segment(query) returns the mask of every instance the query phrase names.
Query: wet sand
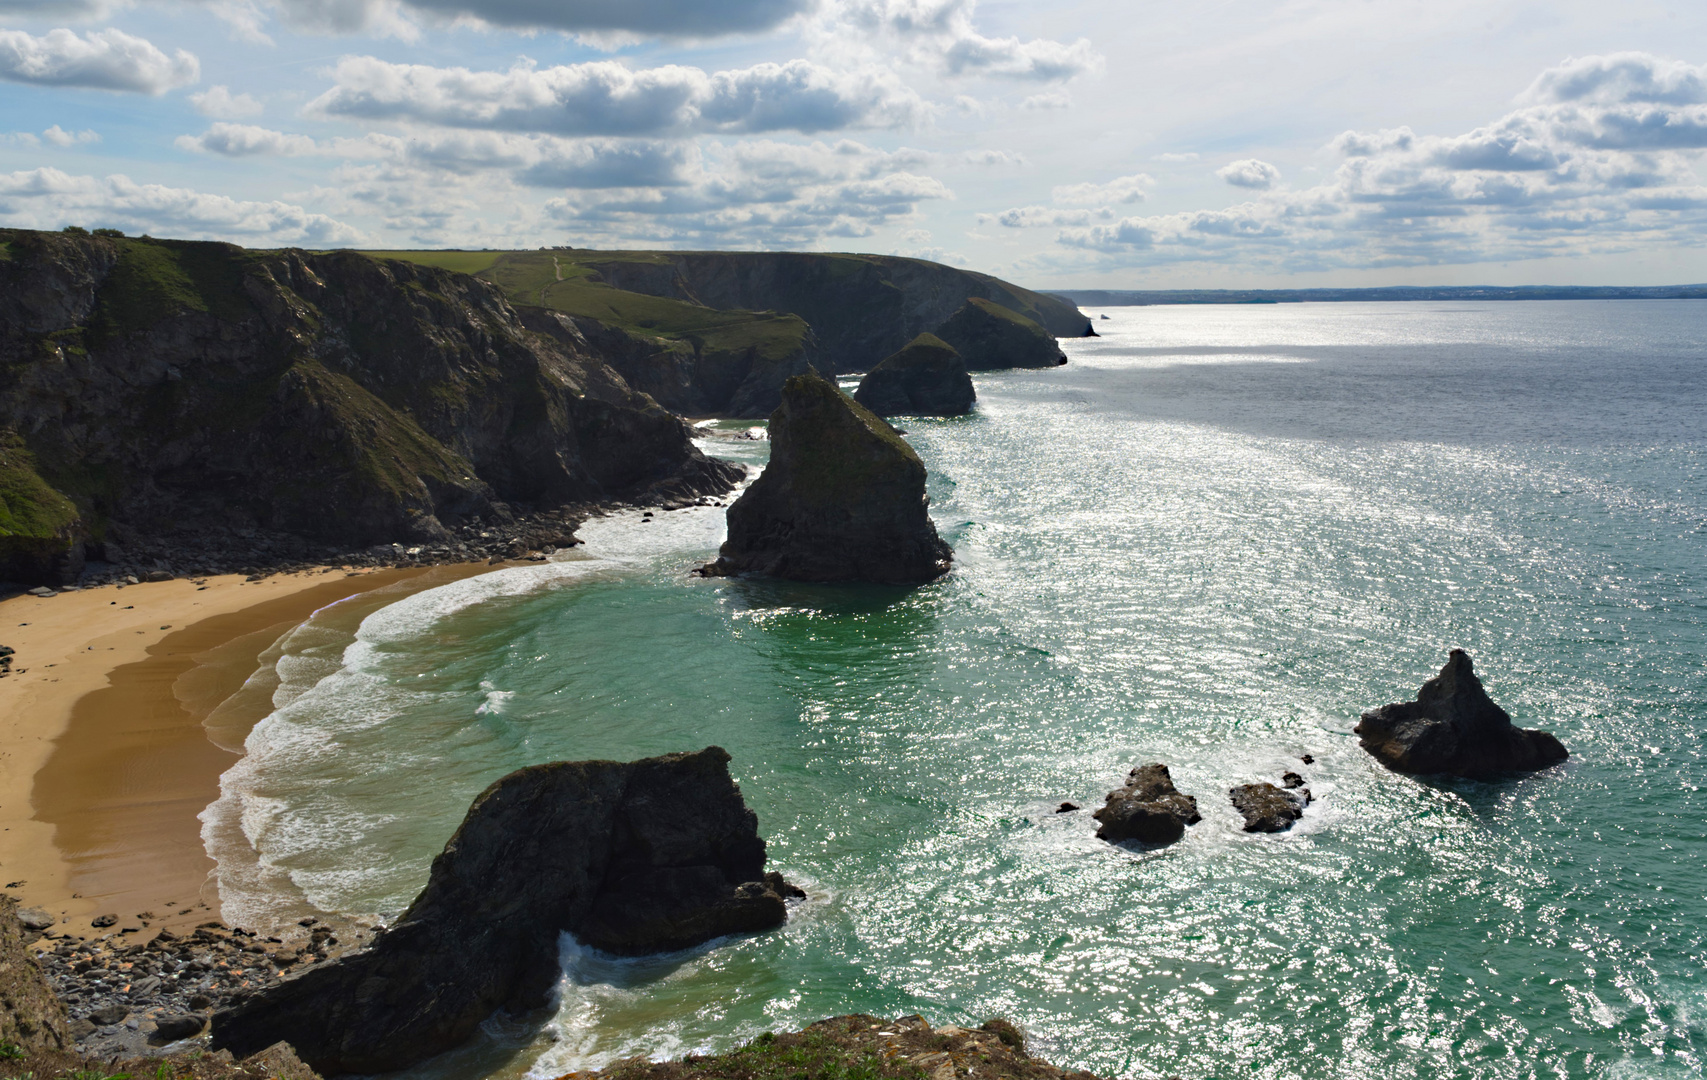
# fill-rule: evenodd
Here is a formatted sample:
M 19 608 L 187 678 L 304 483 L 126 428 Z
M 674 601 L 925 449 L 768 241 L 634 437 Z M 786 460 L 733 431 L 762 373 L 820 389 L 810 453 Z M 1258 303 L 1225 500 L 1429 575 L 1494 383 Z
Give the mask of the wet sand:
M 414 591 L 493 569 L 483 563 L 421 569 L 304 573 L 248 582 L 238 575 L 209 578 L 202 587 L 185 580 L 68 592 L 44 599 L 26 595 L 0 601 L 0 643 L 16 649 L 12 674 L 0 679 L 0 885 L 25 903 L 60 915 L 61 930 L 89 934 L 91 918 L 104 913 L 120 916 L 119 926 L 182 926 L 217 916 L 218 901 L 197 815 L 218 796 L 218 776 L 236 760 L 248 729 L 271 709 L 271 686 L 264 672 L 254 680 L 263 653 L 294 627 L 330 604 L 352 630 L 367 613 Z

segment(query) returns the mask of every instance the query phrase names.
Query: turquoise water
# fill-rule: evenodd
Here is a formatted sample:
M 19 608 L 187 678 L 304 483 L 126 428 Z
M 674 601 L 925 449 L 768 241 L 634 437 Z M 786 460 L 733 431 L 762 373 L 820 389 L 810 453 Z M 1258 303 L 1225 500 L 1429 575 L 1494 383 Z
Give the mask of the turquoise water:
M 782 931 L 649 962 L 614 962 L 565 943 L 562 1006 L 546 1027 L 496 1022 L 475 1046 L 418 1071 L 424 1078 L 547 1077 L 629 1055 L 712 1050 L 840 1012 L 922 1013 L 938 1023 L 1013 1017 L 1054 1062 L 1129 1077 L 1700 1077 L 1707 1057 L 1707 648 L 1707 307 L 1686 302 L 1115 308 L 1061 370 L 980 376 L 975 416 L 904 424 L 930 470 L 934 518 L 958 551 L 952 575 L 918 591 L 693 579 L 721 538 L 720 510 L 617 516 L 590 523 L 574 558 L 486 575 L 407 598 L 368 617 L 355 638 L 312 623 L 281 644 L 275 704 L 205 818 L 228 916 L 260 924 L 314 909 L 386 917 L 403 909 L 478 789 L 523 763 L 725 746 L 777 866 L 812 894 Z M 1410 696 L 1455 645 L 1469 649 L 1491 693 L 1521 724 L 1552 729 L 1574 754 L 1567 766 L 1505 783 L 1427 782 L 1382 771 L 1350 735 L 1360 710 Z M 1136 853 L 1097 842 L 1088 813 L 1134 764 L 1163 760 L 1205 816 L 1175 847 Z M 1244 835 L 1225 789 L 1290 769 L 1305 773 L 1317 800 L 1289 835 Z M 723 429 L 705 432 L 712 452 L 759 464 L 766 448 Z

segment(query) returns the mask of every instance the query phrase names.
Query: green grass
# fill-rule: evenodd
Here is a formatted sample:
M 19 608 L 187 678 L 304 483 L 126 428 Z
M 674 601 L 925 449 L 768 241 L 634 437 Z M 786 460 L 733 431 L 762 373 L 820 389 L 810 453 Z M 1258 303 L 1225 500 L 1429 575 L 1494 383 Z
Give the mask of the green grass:
M 471 275 L 478 275 L 490 268 L 508 253 L 495 251 L 440 251 L 377 250 L 360 252 L 375 258 L 392 259 L 419 264 Z
M 78 510 L 71 500 L 52 488 L 37 471 L 35 459 L 24 447 L 22 439 L 12 432 L 0 433 L 0 538 L 52 539 L 69 536 L 79 519 Z
M 163 319 L 189 311 L 203 312 L 227 321 L 243 321 L 253 310 L 242 289 L 245 264 L 255 261 L 255 254 L 228 245 L 205 242 L 118 239 L 119 260 L 101 288 L 90 324 L 91 335 L 98 340 L 154 326 Z

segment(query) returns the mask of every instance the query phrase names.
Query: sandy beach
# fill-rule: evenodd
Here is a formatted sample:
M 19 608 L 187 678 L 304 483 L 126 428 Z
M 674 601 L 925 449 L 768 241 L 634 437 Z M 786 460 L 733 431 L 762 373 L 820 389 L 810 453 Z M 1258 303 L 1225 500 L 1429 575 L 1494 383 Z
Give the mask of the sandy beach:
M 347 572 L 341 569 L 277 575 L 253 582 L 236 575 L 71 591 L 48 597 L 22 595 L 0 601 L 0 643 L 16 650 L 11 673 L 0 681 L 0 884 L 22 902 L 60 915 L 62 931 L 87 934 L 96 915 L 119 915 L 118 927 L 179 926 L 217 917 L 218 899 L 197 816 L 218 795 L 218 776 L 235 761 L 247 730 L 271 708 L 270 686 L 245 684 L 256 672 L 262 653 L 290 629 L 331 604 L 352 630 L 366 614 L 406 594 L 491 569 L 476 563 L 416 569 Z

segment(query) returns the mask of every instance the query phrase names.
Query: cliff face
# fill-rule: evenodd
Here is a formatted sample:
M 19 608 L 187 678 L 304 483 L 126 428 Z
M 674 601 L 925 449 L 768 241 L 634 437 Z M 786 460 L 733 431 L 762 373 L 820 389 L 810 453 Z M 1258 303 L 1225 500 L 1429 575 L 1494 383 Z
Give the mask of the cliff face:
M 603 364 L 582 339 L 531 333 L 495 286 L 457 273 L 350 253 L 252 252 L 229 245 L 0 230 L 0 569 L 0 579 L 39 580 L 48 562 L 63 576 L 76 562 L 79 538 L 100 539 L 111 522 L 148 534 L 207 523 L 276 529 L 337 543 L 438 539 L 467 514 L 507 514 L 509 503 L 550 506 L 668 490 L 681 495 L 727 491 L 735 471 L 698 454 L 684 424 Z
M 863 255 L 759 252 L 661 252 L 623 253 L 575 252 L 573 258 L 614 288 L 698 303 L 709 307 L 784 312 L 799 316 L 811 326 L 819 348 L 818 366 L 831 373 L 863 371 L 899 350 L 920 333 L 935 331 L 973 297 L 981 298 L 1035 321 L 1057 337 L 1082 336 L 1091 323 L 1071 302 L 1018 287 L 993 277 L 916 259 Z

